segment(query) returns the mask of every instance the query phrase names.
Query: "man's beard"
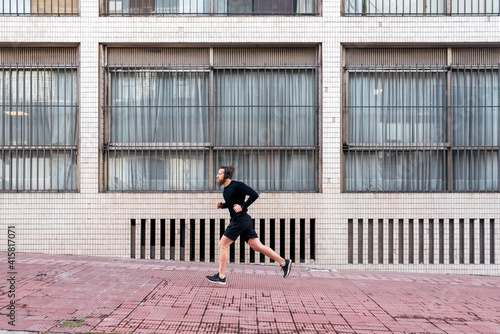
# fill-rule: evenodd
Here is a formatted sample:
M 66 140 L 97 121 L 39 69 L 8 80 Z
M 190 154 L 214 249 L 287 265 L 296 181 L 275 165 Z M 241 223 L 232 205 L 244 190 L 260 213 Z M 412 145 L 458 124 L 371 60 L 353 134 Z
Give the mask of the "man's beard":
M 218 179 L 217 181 L 217 185 L 220 187 L 221 186 L 225 183 L 226 179 L 221 179 L 223 180 Z

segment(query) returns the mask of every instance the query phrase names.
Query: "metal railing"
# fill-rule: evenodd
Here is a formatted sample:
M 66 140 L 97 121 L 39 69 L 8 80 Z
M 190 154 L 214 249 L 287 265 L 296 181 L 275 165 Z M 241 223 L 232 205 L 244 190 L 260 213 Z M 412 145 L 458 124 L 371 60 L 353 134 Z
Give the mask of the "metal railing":
M 103 15 L 125 16 L 140 15 L 155 15 L 159 16 L 166 15 L 269 15 L 315 15 L 319 14 L 317 0 L 233 0 L 229 1 L 225 0 L 104 0 L 103 7 Z
M 79 14 L 78 7 L 79 5 L 78 0 L 4 0 L 0 2 L 0 15 L 9 16 L 75 16 Z
M 410 16 L 445 15 L 500 15 L 500 6 L 498 0 L 418 0 L 414 1 L 404 0 L 398 0 L 394 1 L 388 0 L 345 0 L 344 5 L 344 15 L 349 16 Z

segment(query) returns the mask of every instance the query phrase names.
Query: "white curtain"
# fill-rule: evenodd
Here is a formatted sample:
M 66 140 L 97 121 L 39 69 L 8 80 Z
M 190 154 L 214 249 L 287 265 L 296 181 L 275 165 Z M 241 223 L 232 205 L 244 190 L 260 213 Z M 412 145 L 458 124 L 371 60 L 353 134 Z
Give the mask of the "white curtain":
M 0 167 L 1 189 L 6 190 L 76 190 L 76 153 L 73 147 L 78 145 L 77 140 L 77 83 L 76 70 L 31 70 L 14 69 L 0 71 L 0 146 L 10 146 L 9 151 L 2 154 Z
M 346 153 L 346 189 L 351 191 L 447 191 L 447 163 L 450 158 L 452 187 L 453 191 L 500 191 L 499 168 L 500 164 L 498 150 L 500 139 L 499 74 L 497 69 L 474 70 L 470 69 L 445 72 L 389 72 L 367 73 L 355 72 L 349 73 L 349 128 L 349 149 Z M 446 100 L 447 75 L 451 76 L 451 138 L 447 138 L 448 126 Z M 450 148 L 452 153 L 449 159 L 447 153 Z
M 276 15 L 285 14 L 314 14 L 317 12 L 316 5 L 316 0 L 217 0 L 213 0 L 213 13 L 222 14 L 272 14 Z M 109 0 L 108 9 L 110 14 L 114 14 L 123 13 L 127 14 L 132 13 L 142 13 L 147 14 L 151 13 L 162 14 L 210 14 L 210 0 L 156 0 L 152 2 L 152 0 Z M 2 0 L 5 1 L 13 1 L 11 0 Z
M 40 151 L 22 151 L 4 152 L 0 153 L 0 190 L 27 191 L 73 190 L 77 189 L 76 179 L 77 171 L 77 159 L 75 151 L 63 152 L 58 152 L 46 150 Z
M 0 72 L 0 107 L 2 111 L 0 118 L 0 127 L 4 133 L 0 136 L 0 145 L 77 145 L 77 138 L 76 131 L 77 117 L 76 70 L 57 70 L 53 71 L 39 70 L 5 70 Z
M 349 152 L 346 156 L 346 190 L 353 191 L 380 192 L 378 191 L 392 192 L 442 191 L 446 190 L 446 151 L 399 151 L 393 150 L 391 151 L 379 151 L 375 152 L 371 151 Z
M 31 0 L 0 0 L 0 14 L 31 14 Z
M 453 152 L 452 161 L 453 189 L 459 191 L 496 191 L 500 190 L 500 177 L 499 179 L 500 156 L 497 149 L 494 151 L 461 151 Z
M 228 150 L 216 151 L 215 161 L 217 167 L 230 164 L 235 167 L 235 179 L 243 181 L 253 188 L 262 191 L 315 191 L 316 166 L 315 162 L 317 158 L 317 154 L 312 150 L 288 151 L 256 151 Z
M 349 74 L 349 141 L 356 144 L 391 143 L 411 143 L 425 145 L 442 143 L 446 142 L 446 73 L 399 72 L 361 73 L 354 72 Z
M 209 14 L 209 0 L 108 0 L 108 10 L 110 14 L 129 14 L 131 13 L 140 14 Z
M 346 189 L 352 191 L 440 191 L 446 189 L 446 176 L 444 155 L 438 151 L 446 141 L 447 118 L 446 105 L 446 74 L 437 72 L 394 72 L 365 73 L 355 72 L 349 73 L 349 145 L 359 151 L 351 150 L 346 153 Z
M 277 15 L 282 14 L 314 14 L 317 12 L 316 7 L 316 0 L 228 0 L 214 0 L 214 13 L 229 14 L 273 14 Z
M 215 147 L 221 147 L 215 160 L 217 165 L 234 165 L 240 174 L 239 179 L 260 190 L 299 190 L 310 191 L 315 189 L 315 161 L 316 157 L 315 148 L 317 133 L 316 127 L 317 121 L 315 95 L 315 74 L 313 70 L 293 70 L 219 70 L 214 73 L 215 91 Z
M 316 5 L 316 0 L 297 0 L 297 13 L 306 14 L 313 14 L 317 12 Z
M 193 147 L 201 149 L 207 146 L 209 141 L 208 86 L 208 73 L 204 72 L 114 72 L 111 77 L 111 102 L 109 110 L 110 140 L 112 145 L 125 147 L 108 153 L 108 190 L 127 191 L 199 190 L 208 188 L 206 172 L 209 160 L 204 152 L 193 151 Z M 158 149 L 145 149 L 149 147 Z
M 435 14 L 442 14 L 446 13 L 446 0 L 345 0 L 345 14 L 361 14 L 384 15 L 382 14 L 391 15 L 397 15 L 406 14 L 410 15 Z
M 164 73 L 144 72 L 117 72 L 112 74 L 111 83 L 111 106 L 110 110 L 111 142 L 120 143 L 203 143 L 208 141 L 208 115 L 207 111 L 208 101 L 208 72 L 168 72 Z
M 209 0 L 155 0 L 155 7 L 156 13 L 167 13 L 190 14 L 201 14 L 210 12 L 210 5 Z
M 485 191 L 500 190 L 498 145 L 500 141 L 499 97 L 500 93 L 499 82 L 499 71 L 495 70 L 466 70 L 452 72 L 452 126 L 453 132 L 452 145 L 460 147 L 471 147 L 454 153 L 453 158 L 453 181 L 455 190 L 472 191 Z
M 153 152 L 138 150 L 129 150 L 125 151 L 109 151 L 108 156 L 108 190 L 113 191 L 187 191 L 204 190 L 208 189 L 208 184 L 207 173 L 209 160 L 207 152 L 195 151 L 157 151 Z
M 451 5 L 451 14 L 493 14 L 497 15 L 500 14 L 500 5 L 498 0 L 452 0 Z

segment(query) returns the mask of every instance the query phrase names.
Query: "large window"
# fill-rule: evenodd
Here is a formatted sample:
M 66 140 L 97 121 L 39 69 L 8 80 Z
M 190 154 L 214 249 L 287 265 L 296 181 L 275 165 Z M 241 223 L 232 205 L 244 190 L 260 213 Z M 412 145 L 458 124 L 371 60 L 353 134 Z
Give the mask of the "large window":
M 498 0 L 345 0 L 344 7 L 344 11 L 345 15 L 370 15 L 374 16 L 395 15 L 399 16 L 402 15 L 500 15 L 500 6 Z
M 134 49 L 108 48 L 105 68 L 104 135 L 103 143 L 105 191 L 208 191 L 216 189 L 215 173 L 220 165 L 235 165 L 237 172 L 235 178 L 244 181 L 254 188 L 265 191 L 317 191 L 318 129 L 317 82 L 316 48 L 273 49 L 269 48 L 235 49 Z
M 44 15 L 57 16 L 78 15 L 78 0 L 0 0 L 0 15 Z
M 75 49 L 57 48 L 24 48 L 20 49 L 0 48 L 1 62 L 0 67 L 0 191 L 77 191 L 77 153 L 78 143 L 77 118 L 78 112 L 77 89 L 77 61 Z
M 346 90 L 344 114 L 344 124 L 345 190 L 375 192 L 396 191 L 400 192 L 441 191 L 500 191 L 499 164 L 499 63 L 499 49 L 452 49 L 448 55 L 447 49 L 427 50 L 346 50 L 349 59 L 345 69 Z M 479 60 L 483 66 L 471 65 Z M 451 53 L 453 63 L 447 59 Z M 401 66 L 388 65 L 397 63 Z
M 105 15 L 171 15 L 175 14 L 194 15 L 312 15 L 318 13 L 316 0 L 208 0 L 105 0 L 104 11 Z

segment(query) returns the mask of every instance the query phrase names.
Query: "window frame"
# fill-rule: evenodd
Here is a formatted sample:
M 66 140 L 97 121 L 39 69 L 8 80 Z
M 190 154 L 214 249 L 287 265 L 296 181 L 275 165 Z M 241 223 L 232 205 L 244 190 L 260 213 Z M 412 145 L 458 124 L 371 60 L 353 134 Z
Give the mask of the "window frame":
M 370 13 L 366 12 L 366 2 L 369 0 L 363 0 L 361 12 L 348 13 L 346 12 L 347 2 L 350 1 L 356 1 L 354 0 L 343 0 L 341 5 L 342 7 L 341 11 L 343 16 L 351 16 L 374 17 L 406 16 L 500 16 L 500 7 L 498 13 L 488 12 L 487 4 L 485 2 L 485 7 L 483 12 L 473 13 L 474 12 L 467 13 L 453 12 L 454 3 L 466 0 L 417 0 L 424 3 L 423 4 L 424 11 L 420 13 L 418 12 L 413 13 L 411 12 L 388 12 Z M 443 13 L 429 13 L 427 10 L 428 7 L 426 3 L 430 1 L 442 1 L 443 9 Z M 493 0 L 492 1 L 491 6 L 493 10 Z M 483 0 L 474 0 L 477 1 L 485 1 Z
M 123 12 L 110 12 L 110 4 L 111 0 L 101 0 L 101 16 L 321 16 L 322 0 L 303 0 L 313 2 L 312 6 L 314 7 L 313 12 L 309 13 L 299 13 L 296 8 L 294 12 L 290 13 L 266 13 L 255 11 L 255 7 L 251 12 L 239 13 L 231 12 L 217 12 L 215 1 L 218 0 L 206 0 L 208 3 L 208 11 L 183 13 L 168 12 L 162 13 L 156 13 L 154 9 L 154 4 L 152 6 L 150 11 L 146 10 L 142 11 L 138 10 L 134 12 L 125 13 Z M 188 0 L 163 0 L 166 1 L 190 1 Z M 295 4 L 299 0 L 288 0 Z M 141 0 L 146 1 L 154 2 L 154 0 Z M 197 0 L 195 1 L 203 2 L 204 0 Z M 253 5 L 255 0 L 251 0 Z M 294 5 L 295 9 L 298 5 Z M 113 2 L 118 2 L 117 0 Z
M 469 49 L 467 48 L 451 48 L 446 48 L 448 57 L 447 64 L 432 66 L 411 67 L 385 66 L 362 66 L 344 65 L 342 73 L 342 155 L 342 173 L 341 188 L 344 193 L 463 193 L 495 193 L 500 192 L 500 184 L 497 189 L 489 190 L 458 190 L 454 189 L 454 183 L 458 181 L 453 178 L 453 154 L 460 152 L 475 154 L 483 152 L 495 152 L 500 156 L 500 143 L 496 145 L 459 145 L 453 142 L 453 110 L 461 107 L 453 105 L 452 98 L 452 75 L 459 71 L 467 71 L 472 72 L 489 71 L 496 72 L 500 84 L 500 58 L 497 65 L 486 65 L 482 66 L 467 64 L 456 64 L 451 61 L 454 52 Z M 410 151 L 419 151 L 423 148 L 416 144 L 390 145 L 385 150 L 383 145 L 374 143 L 367 148 L 362 145 L 351 144 L 349 140 L 349 74 L 355 71 L 369 71 L 379 73 L 378 71 L 400 71 L 411 72 L 412 70 L 435 71 L 444 71 L 446 75 L 446 90 L 445 105 L 440 108 L 446 118 L 446 132 L 445 141 L 436 145 L 429 152 L 445 151 L 446 185 L 444 190 L 438 191 L 374 190 L 347 190 L 347 154 L 357 150 L 384 153 L 396 150 L 401 152 Z M 480 105 L 475 105 L 471 108 L 488 107 Z M 500 109 L 499 105 L 490 107 Z M 479 182 L 477 179 L 469 182 Z
M 67 108 L 73 113 L 75 129 L 68 129 L 64 131 L 64 136 L 74 132 L 75 143 L 71 145 L 57 144 L 20 144 L 0 145 L 0 155 L 11 159 L 15 156 L 20 155 L 21 163 L 17 163 L 18 167 L 21 164 L 33 166 L 47 165 L 54 154 L 70 155 L 64 159 L 74 159 L 74 165 L 70 166 L 74 171 L 74 189 L 66 188 L 58 188 L 54 189 L 48 188 L 38 189 L 40 176 L 38 169 L 36 170 L 37 180 L 34 187 L 32 183 L 33 179 L 28 180 L 30 186 L 27 190 L 25 185 L 20 189 L 0 189 L 0 193 L 79 193 L 80 177 L 79 169 L 80 161 L 80 135 L 79 131 L 80 127 L 79 75 L 80 71 L 77 59 L 79 51 L 74 47 L 61 47 L 35 48 L 26 47 L 17 49 L 1 48 L 0 52 L 11 49 L 11 54 L 6 57 L 6 61 L 11 62 L 18 57 L 25 58 L 15 65 L 9 64 L 0 64 L 0 71 L 10 70 L 18 72 L 33 72 L 37 71 L 63 73 L 73 72 L 74 77 L 71 82 L 76 84 L 72 91 L 74 104 L 65 104 L 61 105 L 59 99 L 56 103 L 24 102 L 15 105 L 21 109 L 38 109 L 55 107 L 60 108 Z M 20 180 L 19 177 L 10 181 L 16 184 L 25 184 L 24 180 Z M 15 104 L 0 104 L 3 109 Z M 49 186 L 54 182 L 49 171 Z M 21 115 L 11 115 L 7 117 L 25 117 Z M 59 66 L 57 61 L 68 62 Z M 47 173 L 44 166 L 42 176 Z M 47 60 L 46 56 L 54 58 Z M 0 117 L 5 117 L 5 111 Z M 46 176 L 42 184 L 45 184 Z M 30 174 L 34 172 L 31 168 Z M 0 175 L 3 179 L 5 175 Z
M 19 3 L 24 1 L 24 5 L 22 5 L 24 10 L 28 9 L 26 5 L 27 1 L 23 0 L 5 0 L 10 2 L 11 4 L 15 2 L 17 6 L 17 10 L 9 12 L 0 12 L 0 17 L 3 16 L 80 16 L 79 9 L 80 4 L 79 0 L 29 0 L 29 12 L 19 12 Z M 13 6 L 9 6 L 11 10 Z M 49 11 L 45 11 L 48 7 Z M 63 11 L 59 11 L 62 7 Z M 32 10 L 35 9 L 35 12 Z M 56 11 L 52 10 L 56 9 Z
M 320 121 L 321 115 L 319 103 L 320 88 L 320 70 L 319 61 L 313 66 L 281 66 L 263 65 L 259 66 L 251 65 L 245 66 L 213 65 L 214 50 L 219 48 L 209 47 L 211 63 L 206 66 L 199 65 L 185 66 L 172 66 L 169 70 L 177 70 L 182 69 L 209 72 L 209 100 L 206 108 L 209 121 L 209 142 L 195 143 L 188 145 L 178 145 L 162 143 L 147 145 L 141 148 L 136 146 L 128 148 L 139 151 L 160 150 L 173 151 L 178 150 L 187 151 L 208 152 L 208 174 L 204 182 L 208 182 L 208 187 L 204 189 L 190 190 L 175 190 L 171 189 L 163 190 L 110 190 L 107 170 L 108 166 L 108 151 L 119 149 L 119 145 L 109 145 L 110 127 L 109 115 L 106 111 L 109 107 L 110 99 L 111 83 L 109 75 L 109 66 L 103 57 L 102 68 L 101 72 L 103 89 L 101 89 L 102 95 L 101 110 L 102 110 L 100 144 L 101 149 L 100 160 L 100 192 L 134 193 L 179 193 L 202 192 L 216 192 L 221 190 L 216 187 L 215 175 L 217 171 L 216 160 L 217 152 L 227 152 L 232 150 L 237 152 L 250 151 L 261 151 L 272 152 L 281 150 L 281 147 L 253 147 L 231 146 L 219 146 L 215 144 L 214 116 L 216 111 L 214 88 L 214 73 L 219 70 L 244 69 L 256 69 L 262 70 L 275 69 L 302 69 L 306 68 L 314 70 L 314 107 L 315 117 L 314 121 L 315 133 L 315 144 L 310 147 L 285 147 L 284 151 L 305 150 L 314 150 L 314 189 L 306 191 L 294 190 L 267 190 L 259 189 L 260 192 L 275 192 L 282 193 L 297 192 L 316 193 L 320 191 L 320 166 L 321 156 L 320 133 Z M 307 48 L 315 47 L 316 51 L 315 56 L 319 57 L 319 47 L 315 45 Z M 132 68 L 145 68 L 144 65 L 127 66 Z M 103 45 L 102 51 L 104 55 L 107 51 L 107 47 Z

